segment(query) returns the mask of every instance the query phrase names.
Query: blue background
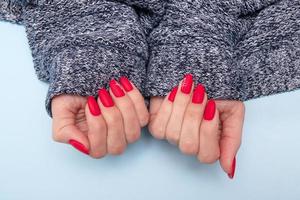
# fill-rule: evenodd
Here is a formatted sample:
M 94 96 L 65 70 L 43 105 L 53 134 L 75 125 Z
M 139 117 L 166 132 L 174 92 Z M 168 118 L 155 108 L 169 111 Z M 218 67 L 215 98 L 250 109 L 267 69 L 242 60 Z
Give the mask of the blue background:
M 0 22 L 0 92 L 0 122 L 1 126 L 0 147 L 0 200 L 20 200 L 26 199 L 35 200 L 70 199 L 74 200 L 87 199 L 123 200 L 182 199 L 192 200 L 201 199 L 239 199 L 248 200 L 258 199 L 269 200 L 278 199 L 300 200 L 300 163 L 299 159 L 300 145 L 300 90 L 296 91 L 262 98 L 246 102 L 246 117 L 245 121 L 243 143 L 237 158 L 236 178 L 230 181 L 217 163 L 213 165 L 205 165 L 198 163 L 195 158 L 183 155 L 174 147 L 162 141 L 156 141 L 145 130 L 142 138 L 138 143 L 131 145 L 124 155 L 117 157 L 110 156 L 100 160 L 95 160 L 81 154 L 69 146 L 53 142 L 51 138 L 51 120 L 47 115 L 44 108 L 44 101 L 48 85 L 37 80 L 33 67 L 32 60 L 24 28 L 16 25 Z

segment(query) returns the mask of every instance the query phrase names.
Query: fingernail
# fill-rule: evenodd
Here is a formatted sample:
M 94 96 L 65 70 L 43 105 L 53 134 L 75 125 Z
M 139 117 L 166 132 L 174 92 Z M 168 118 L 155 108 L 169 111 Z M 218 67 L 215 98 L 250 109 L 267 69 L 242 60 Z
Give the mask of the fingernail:
M 215 101 L 211 99 L 211 100 L 208 101 L 205 108 L 204 115 L 204 119 L 207 120 L 212 120 L 214 118 L 216 107 Z
M 178 86 L 177 86 L 173 88 L 168 98 L 168 99 L 170 102 L 174 102 L 178 89 Z
M 108 91 L 104 89 L 100 89 L 98 93 L 100 100 L 105 107 L 110 107 L 114 106 L 114 103 L 112 98 L 108 92 Z
M 133 91 L 133 87 L 131 83 L 127 78 L 127 77 L 124 76 L 120 78 L 119 81 L 122 86 L 125 90 L 127 92 L 131 91 L 132 89 Z
M 232 162 L 231 173 L 228 174 L 228 177 L 231 179 L 233 179 L 235 174 L 236 162 L 236 158 L 235 156 Z
M 97 102 L 94 97 L 90 96 L 88 98 L 88 106 L 90 111 L 92 115 L 97 116 L 99 116 L 101 113 L 101 111 Z
M 205 95 L 205 87 L 202 85 L 200 84 L 195 88 L 192 99 L 192 103 L 199 104 L 201 104 L 203 102 Z
M 79 142 L 75 140 L 71 139 L 70 141 L 69 139 L 69 144 L 71 145 L 79 151 L 85 154 L 89 155 L 89 151 L 84 145 Z
M 114 79 L 112 80 L 111 80 L 109 84 L 111 89 L 113 93 L 116 97 L 121 97 L 125 96 L 125 94 L 123 90 Z
M 186 74 L 182 83 L 181 90 L 181 91 L 186 94 L 189 94 L 191 91 L 193 83 L 193 76 L 191 74 L 187 74 L 187 76 Z

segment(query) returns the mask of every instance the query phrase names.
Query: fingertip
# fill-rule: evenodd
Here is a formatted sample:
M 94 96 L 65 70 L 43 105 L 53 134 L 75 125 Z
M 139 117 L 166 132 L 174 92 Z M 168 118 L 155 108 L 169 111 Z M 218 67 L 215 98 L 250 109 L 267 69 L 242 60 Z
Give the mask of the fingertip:
M 231 179 L 233 179 L 235 175 L 236 163 L 236 156 L 235 156 L 231 158 L 222 158 L 221 156 L 220 163 L 223 170 L 228 176 Z
M 119 81 L 122 86 L 126 92 L 129 92 L 133 90 L 134 88 L 133 84 L 132 83 L 126 76 L 123 76 L 119 78 Z
M 93 96 L 89 96 L 87 101 L 86 110 L 86 115 L 90 115 L 97 116 L 101 115 L 101 111 L 98 103 L 94 97 Z
M 70 139 L 68 142 L 69 144 L 79 151 L 87 155 L 89 155 L 89 150 L 85 145 L 78 141 L 74 139 Z

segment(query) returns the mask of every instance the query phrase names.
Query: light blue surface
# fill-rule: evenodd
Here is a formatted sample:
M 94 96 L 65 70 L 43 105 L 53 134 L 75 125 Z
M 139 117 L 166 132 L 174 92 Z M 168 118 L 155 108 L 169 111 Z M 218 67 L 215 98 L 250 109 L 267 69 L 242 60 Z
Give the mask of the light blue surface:
M 51 121 L 44 110 L 44 100 L 47 90 L 47 85 L 37 80 L 34 71 L 31 56 L 23 27 L 0 22 L 0 89 L 1 93 L 0 104 L 0 125 L 0 200 L 61 200 L 65 199 L 80 200 L 84 199 L 95 200 L 141 200 L 165 199 L 182 200 L 207 199 L 254 200 L 258 199 L 267 200 L 300 200 L 300 163 L 299 159 L 300 149 L 300 90 L 246 102 L 246 114 L 243 143 L 237 158 L 236 178 L 230 181 L 220 168 L 218 163 L 214 165 L 207 165 L 199 164 L 195 158 L 182 155 L 177 149 L 164 142 L 154 140 L 145 130 L 143 137 L 138 143 L 131 145 L 124 155 L 120 157 L 109 157 L 99 160 L 94 160 L 79 153 L 69 146 L 53 142 L 51 138 Z

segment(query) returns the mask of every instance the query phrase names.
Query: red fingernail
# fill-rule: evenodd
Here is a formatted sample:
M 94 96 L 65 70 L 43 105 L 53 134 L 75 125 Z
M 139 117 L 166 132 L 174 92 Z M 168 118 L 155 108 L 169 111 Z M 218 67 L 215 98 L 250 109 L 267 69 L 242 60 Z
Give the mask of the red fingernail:
M 133 91 L 133 87 L 130 81 L 124 76 L 120 78 L 119 81 L 122 86 L 125 90 L 127 92 L 131 91 L 132 89 Z
M 98 92 L 98 93 L 100 100 L 105 107 L 110 107 L 114 106 L 114 103 L 112 98 L 108 92 L 106 92 L 108 91 L 104 89 L 100 89 Z
M 201 104 L 203 102 L 205 95 L 205 87 L 202 85 L 200 84 L 195 88 L 192 100 L 193 103 L 197 104 Z
M 234 157 L 232 164 L 231 173 L 228 174 L 228 177 L 231 179 L 233 179 L 235 174 L 236 162 L 236 157 Z
M 71 139 L 70 141 L 69 139 L 69 144 L 71 145 L 79 151 L 83 153 L 88 155 L 89 154 L 89 150 L 82 144 L 79 142 L 75 140 Z
M 189 94 L 191 91 L 193 83 L 193 76 L 191 74 L 187 74 L 187 76 L 186 74 L 182 83 L 181 90 L 181 91 L 186 94 Z
M 125 94 L 123 90 L 114 79 L 112 80 L 111 80 L 109 84 L 111 89 L 113 93 L 116 97 L 121 97 L 125 96 Z
M 212 120 L 214 118 L 216 107 L 215 101 L 213 100 L 209 100 L 206 105 L 204 113 L 204 119 L 207 120 Z
M 178 86 L 177 86 L 173 88 L 168 98 L 168 99 L 170 102 L 174 102 L 178 89 Z
M 97 116 L 99 116 L 101 113 L 101 111 L 97 102 L 94 97 L 90 96 L 88 98 L 88 106 L 90 111 L 92 115 Z

